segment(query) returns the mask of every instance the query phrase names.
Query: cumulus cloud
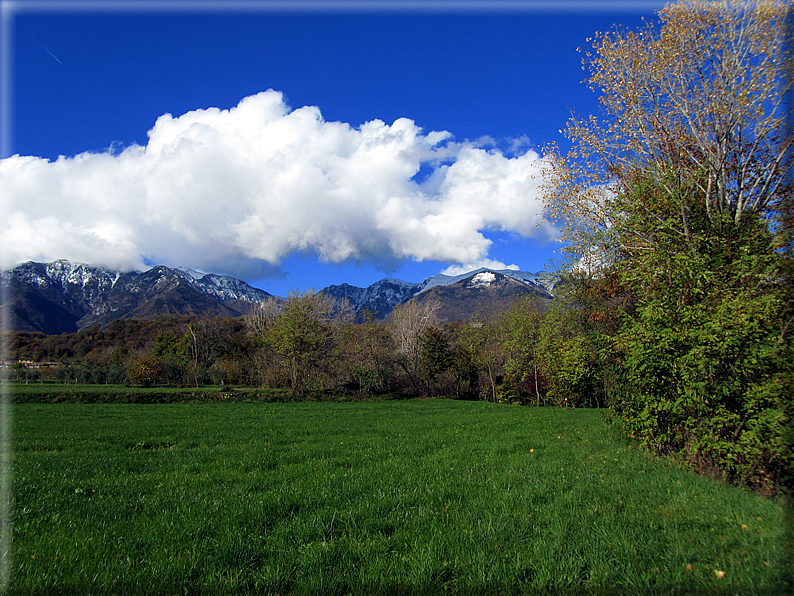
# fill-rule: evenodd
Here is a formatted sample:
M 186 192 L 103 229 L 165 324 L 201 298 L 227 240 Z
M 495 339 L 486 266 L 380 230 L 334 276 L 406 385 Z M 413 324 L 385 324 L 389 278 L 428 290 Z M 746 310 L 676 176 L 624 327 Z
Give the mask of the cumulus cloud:
M 510 157 L 483 143 L 455 143 L 448 132 L 424 132 L 412 121 L 401 117 L 390 125 L 376 119 L 357 128 L 341 122 L 326 122 L 317 107 L 288 108 L 281 93 L 271 90 L 245 98 L 230 110 L 199 109 L 177 117 L 162 115 L 148 134 L 148 144 L 49 160 L 17 155 L 0 161 L 0 177 L 5 213 L 0 229 L 3 269 L 27 260 L 67 259 L 125 269 L 142 269 L 147 261 L 254 277 L 276 272 L 282 259 L 296 252 L 314 254 L 328 262 L 360 261 L 388 267 L 402 260 L 433 260 L 461 264 L 495 263 L 488 260 L 490 242 L 482 232 L 496 229 L 545 240 L 557 232 L 542 222 L 538 197 L 539 174 L 548 164 L 532 150 Z

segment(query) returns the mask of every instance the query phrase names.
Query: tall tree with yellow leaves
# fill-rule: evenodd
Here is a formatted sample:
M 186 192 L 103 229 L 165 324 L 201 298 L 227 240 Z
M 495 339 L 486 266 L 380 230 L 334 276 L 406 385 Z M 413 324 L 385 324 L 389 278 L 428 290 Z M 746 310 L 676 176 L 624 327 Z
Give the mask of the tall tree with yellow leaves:
M 689 202 L 697 201 L 718 226 L 740 226 L 754 215 L 782 217 L 791 210 L 792 137 L 786 123 L 792 116 L 792 104 L 785 99 L 792 89 L 792 47 L 788 39 L 791 7 L 784 1 L 686 0 L 666 5 L 658 14 L 659 27 L 650 22 L 639 32 L 615 30 L 594 35 L 592 52 L 585 52 L 584 64 L 590 71 L 589 86 L 600 95 L 603 116 L 570 120 L 565 131 L 574 146 L 565 158 L 553 147 L 549 153 L 557 167 L 547 170 L 546 205 L 549 218 L 561 225 L 567 253 L 596 265 L 619 249 L 635 251 L 655 248 L 646 236 L 623 228 L 615 235 L 623 211 L 614 205 L 625 185 L 638 177 L 656 182 L 673 210 L 664 217 L 676 219 L 676 232 L 686 238 L 691 235 Z M 647 213 L 658 220 L 659 213 Z

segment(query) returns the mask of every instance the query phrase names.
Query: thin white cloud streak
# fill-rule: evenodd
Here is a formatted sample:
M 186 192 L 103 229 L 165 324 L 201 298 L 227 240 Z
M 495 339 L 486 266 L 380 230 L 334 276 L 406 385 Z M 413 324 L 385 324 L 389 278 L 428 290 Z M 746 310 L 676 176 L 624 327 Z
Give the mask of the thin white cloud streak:
M 280 93 L 272 90 L 245 98 L 231 110 L 199 109 L 175 118 L 167 114 L 157 119 L 145 147 L 134 145 L 119 153 L 86 153 L 50 161 L 36 157 L 14 156 L 0 161 L 0 179 L 7 216 L 0 230 L 3 268 L 28 260 L 67 259 L 129 269 L 143 268 L 146 261 L 245 275 L 261 271 L 263 261 L 275 267 L 286 257 L 296 252 L 315 254 L 326 262 L 366 261 L 385 268 L 402 260 L 437 260 L 450 263 L 477 263 L 487 259 L 490 243 L 482 231 L 495 230 L 546 240 L 557 232 L 542 220 L 538 195 L 539 175 L 547 163 L 532 151 L 513 157 L 469 143 L 454 143 L 447 132 L 424 133 L 413 121 L 402 118 L 389 125 L 376 120 L 355 128 L 345 123 L 324 121 L 318 107 L 288 108 Z M 423 181 L 413 179 L 422 167 L 431 174 Z

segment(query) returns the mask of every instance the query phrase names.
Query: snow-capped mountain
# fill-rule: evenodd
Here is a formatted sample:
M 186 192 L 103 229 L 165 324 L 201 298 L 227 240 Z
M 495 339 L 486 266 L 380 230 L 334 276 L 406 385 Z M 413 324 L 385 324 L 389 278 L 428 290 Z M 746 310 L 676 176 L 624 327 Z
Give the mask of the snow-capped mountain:
M 253 303 L 267 298 L 269 294 L 234 278 L 158 266 L 145 271 L 116 272 L 104 268 L 58 260 L 50 263 L 27 262 L 0 274 L 0 286 L 7 290 L 8 299 L 0 308 L 7 310 L 10 328 L 14 330 L 41 331 L 49 334 L 69 332 L 123 318 L 147 318 L 157 314 L 190 314 L 200 316 L 238 316 L 247 312 Z
M 442 279 L 440 283 L 432 283 L 412 299 L 419 302 L 433 300 L 439 304 L 438 317 L 440 322 L 467 321 L 475 317 L 482 319 L 491 317 L 511 307 L 518 299 L 529 298 L 546 304 L 553 299 L 551 293 L 542 285 L 529 280 L 538 277 L 527 273 L 525 278 L 507 275 L 505 271 L 492 271 L 485 268 L 459 276 L 455 276 L 453 281 Z
M 324 288 L 322 292 L 337 299 L 348 299 L 356 312 L 362 314 L 366 311 L 379 320 L 388 316 L 397 304 L 403 304 L 421 291 L 423 284 L 419 283 L 411 283 L 391 278 L 385 278 L 365 288 L 356 287 L 348 284 L 334 285 Z
M 224 302 L 235 301 L 243 301 L 258 302 L 270 295 L 262 290 L 253 287 L 241 280 L 232 277 L 200 272 L 186 268 L 182 267 L 172 270 L 184 275 L 184 280 L 196 289 L 204 293 L 215 297 Z
M 147 318 L 160 314 L 178 314 L 205 317 L 234 317 L 249 313 L 253 304 L 267 298 L 271 295 L 236 278 L 183 268 L 153 267 L 146 271 L 121 272 L 63 260 L 47 263 L 27 262 L 0 274 L 0 286 L 4 289 L 5 301 L 0 307 L 7 312 L 10 329 L 20 331 L 39 331 L 49 334 L 70 332 L 124 318 Z M 546 274 L 506 270 L 479 269 L 459 276 L 436 275 L 417 284 L 387 277 L 365 288 L 345 284 L 328 286 L 322 292 L 338 299 L 347 298 L 361 317 L 366 310 L 378 319 L 385 319 L 398 304 L 431 296 L 448 304 L 446 320 L 454 320 L 476 311 L 479 303 L 503 306 L 516 296 L 532 293 L 542 299 L 550 299 L 554 280 Z
M 502 290 L 516 295 L 533 292 L 543 299 L 551 299 L 554 279 L 550 274 L 544 272 L 534 273 L 511 270 L 493 270 L 482 268 L 461 275 L 451 276 L 441 274 L 431 277 L 420 283 L 412 283 L 390 278 L 383 279 L 366 288 L 357 287 L 346 284 L 329 286 L 321 291 L 338 299 L 347 298 L 357 313 L 368 311 L 376 318 L 385 319 L 395 306 L 413 299 L 422 300 L 426 293 L 432 293 L 433 288 L 445 288 L 459 285 L 464 282 L 461 288 L 467 289 L 489 287 L 493 284 L 497 286 L 510 286 L 510 290 Z M 458 308 L 453 310 L 460 313 L 465 311 Z M 452 293 L 445 293 L 451 300 Z M 512 285 L 504 280 L 513 280 Z M 438 292 L 434 292 L 434 297 L 438 298 Z M 487 299 L 483 293 L 480 298 Z M 494 298 L 487 298 L 492 302 Z
M 478 274 L 485 272 L 500 274 L 515 280 L 534 286 L 541 286 L 548 292 L 552 291 L 554 283 L 554 278 L 547 272 L 532 273 L 528 272 L 513 270 L 494 270 L 485 268 L 481 268 L 455 276 L 451 276 L 440 274 L 426 279 L 422 284 L 421 292 L 425 291 L 437 286 L 449 286 Z

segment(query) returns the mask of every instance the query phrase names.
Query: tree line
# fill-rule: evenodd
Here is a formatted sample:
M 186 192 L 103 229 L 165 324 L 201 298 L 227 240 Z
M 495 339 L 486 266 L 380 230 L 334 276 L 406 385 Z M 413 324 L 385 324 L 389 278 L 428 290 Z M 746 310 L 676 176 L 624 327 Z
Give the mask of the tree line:
M 471 321 L 440 324 L 436 315 L 439 305 L 431 301 L 409 302 L 396 307 L 387 321 L 378 321 L 369 315 L 358 323 L 349 303 L 312 291 L 291 293 L 284 302 L 273 298 L 259 304 L 250 315 L 241 318 L 200 320 L 189 316 L 163 316 L 147 320 L 118 320 L 109 325 L 56 336 L 25 332 L 7 332 L 8 353 L 18 360 L 60 363 L 56 368 L 26 368 L 19 364 L 11 373 L 12 378 L 36 382 L 48 378 L 63 382 L 167 386 L 242 385 L 289 389 L 298 398 L 321 392 L 346 392 L 368 397 L 389 394 L 404 396 L 433 396 L 532 405 L 602 406 L 607 398 L 596 379 L 597 355 L 580 337 L 581 311 L 524 298 L 502 313 L 483 312 Z

